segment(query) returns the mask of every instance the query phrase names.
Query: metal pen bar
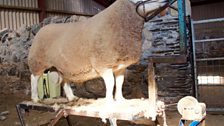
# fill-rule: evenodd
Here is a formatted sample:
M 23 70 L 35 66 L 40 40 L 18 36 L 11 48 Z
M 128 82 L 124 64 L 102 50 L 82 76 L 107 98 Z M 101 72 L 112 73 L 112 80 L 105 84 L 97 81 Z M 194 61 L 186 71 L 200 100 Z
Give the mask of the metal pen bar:
M 150 20 L 157 15 L 162 11 L 171 5 L 176 1 L 178 0 L 170 0 L 169 3 L 168 3 L 159 9 L 154 12 L 151 16 L 145 18 L 147 19 L 144 20 L 149 21 Z
M 224 108 L 206 108 L 206 111 L 209 112 L 216 112 L 223 113 L 224 112 Z
M 186 21 L 186 11 L 185 4 L 185 0 L 177 0 L 178 6 L 178 16 L 179 26 L 180 42 L 180 49 L 182 54 L 185 54 L 186 52 L 187 40 L 187 36 Z
M 16 106 L 17 113 L 21 124 L 21 126 L 25 126 L 25 122 L 22 114 L 20 105 L 19 104 L 17 105 Z
M 193 21 L 193 24 L 198 24 L 209 23 L 216 22 L 220 22 L 224 21 L 224 18 L 217 18 L 215 19 L 209 19 L 205 20 Z
M 220 83 L 222 84 L 201 84 L 197 85 L 200 87 L 201 86 L 223 86 L 224 84 Z
M 178 11 L 178 8 L 175 7 L 171 5 L 169 5 L 170 8 L 176 11 Z
M 206 58 L 196 59 L 196 61 L 209 61 L 214 60 L 212 61 L 217 60 L 224 60 L 224 57 L 219 57 L 215 58 Z
M 196 47 L 195 42 L 195 33 L 194 28 L 193 21 L 191 18 L 191 24 L 190 22 L 191 28 L 191 33 L 192 47 L 192 51 L 193 55 L 192 53 L 193 57 L 192 56 L 193 60 L 193 68 L 192 68 L 194 72 L 194 76 L 193 74 L 194 78 L 194 86 L 195 96 L 198 100 L 198 93 L 199 95 L 198 88 L 198 84 L 197 73 L 197 69 L 196 54 L 196 50 L 195 45 Z
M 215 42 L 220 41 L 224 41 L 224 38 L 218 38 L 214 39 L 205 39 L 199 40 L 195 40 L 196 43 L 203 42 L 212 42 L 217 41 Z

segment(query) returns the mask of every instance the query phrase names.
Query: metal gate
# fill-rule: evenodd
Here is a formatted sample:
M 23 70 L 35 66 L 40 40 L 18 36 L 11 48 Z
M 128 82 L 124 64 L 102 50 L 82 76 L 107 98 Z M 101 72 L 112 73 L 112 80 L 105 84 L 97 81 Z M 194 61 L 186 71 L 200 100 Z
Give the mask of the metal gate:
M 212 19 L 196 21 L 192 21 L 193 45 L 194 60 L 195 72 L 195 80 L 196 84 L 197 94 L 199 101 L 204 102 L 206 103 L 208 110 L 214 111 L 216 110 L 220 111 L 221 109 L 223 112 L 224 104 L 224 18 L 218 18 L 216 19 Z

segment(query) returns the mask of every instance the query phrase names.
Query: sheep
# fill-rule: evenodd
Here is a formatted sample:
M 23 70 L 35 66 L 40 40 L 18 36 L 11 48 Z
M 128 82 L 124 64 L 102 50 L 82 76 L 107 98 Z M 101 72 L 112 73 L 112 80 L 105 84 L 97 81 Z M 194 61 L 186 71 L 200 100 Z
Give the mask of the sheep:
M 142 31 L 144 23 L 144 18 L 166 4 L 165 0 L 142 1 L 138 0 L 117 0 L 108 8 L 96 15 L 84 21 L 74 23 L 60 24 L 50 24 L 40 29 L 34 39 L 28 55 L 28 63 L 31 74 L 31 99 L 35 102 L 39 101 L 37 90 L 37 84 L 40 77 L 46 69 L 55 68 L 63 80 L 64 85 L 63 86 L 66 96 L 69 101 L 72 101 L 77 98 L 73 93 L 69 83 L 73 82 L 83 82 L 95 78 L 102 77 L 105 83 L 106 89 L 106 101 L 121 101 L 125 100 L 122 94 L 122 86 L 124 79 L 124 73 L 126 68 L 130 65 L 136 63 L 140 59 L 142 43 L 141 41 L 142 37 Z M 113 90 L 115 83 L 116 85 L 115 96 L 113 96 Z

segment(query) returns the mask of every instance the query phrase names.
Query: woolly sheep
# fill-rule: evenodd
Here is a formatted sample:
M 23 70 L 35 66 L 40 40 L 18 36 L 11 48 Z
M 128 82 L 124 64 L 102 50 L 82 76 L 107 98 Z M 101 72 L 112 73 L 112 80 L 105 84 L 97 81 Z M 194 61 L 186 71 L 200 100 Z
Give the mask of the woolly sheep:
M 142 4 L 137 4 L 143 1 L 137 0 L 117 0 L 108 8 L 96 15 L 84 21 L 74 23 L 62 24 L 51 24 L 44 27 L 38 32 L 34 39 L 29 52 L 28 63 L 31 73 L 31 99 L 36 102 L 38 102 L 37 85 L 39 77 L 43 74 L 45 70 L 54 67 L 60 75 L 63 80 L 64 85 L 63 87 L 67 98 L 70 102 L 76 98 L 73 93 L 69 83 L 74 82 L 81 82 L 102 76 L 106 86 L 106 100 L 111 101 L 115 100 L 120 101 L 124 100 L 122 93 L 122 86 L 124 79 L 124 70 L 130 65 L 136 63 L 139 59 L 141 54 L 142 40 L 142 30 L 144 23 L 144 17 L 151 14 L 156 10 L 166 4 L 164 0 L 154 0 L 146 2 Z M 113 97 L 113 90 L 115 83 L 116 85 L 115 97 Z

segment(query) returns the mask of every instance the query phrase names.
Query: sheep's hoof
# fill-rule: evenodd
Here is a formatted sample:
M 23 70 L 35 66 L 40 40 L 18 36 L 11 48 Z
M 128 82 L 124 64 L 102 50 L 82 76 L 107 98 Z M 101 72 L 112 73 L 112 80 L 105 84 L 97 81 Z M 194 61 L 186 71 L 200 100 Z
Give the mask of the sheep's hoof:
M 74 95 L 75 96 L 68 97 L 68 101 L 70 102 L 75 101 L 79 99 L 79 97 L 78 97 Z
M 123 97 L 117 97 L 119 98 L 115 98 L 116 102 L 123 102 L 127 100 Z
M 40 99 L 38 98 L 32 98 L 32 101 L 36 103 L 40 102 Z
M 105 104 L 110 106 L 111 105 L 114 103 L 114 99 L 112 98 L 105 98 L 104 101 L 105 99 Z

